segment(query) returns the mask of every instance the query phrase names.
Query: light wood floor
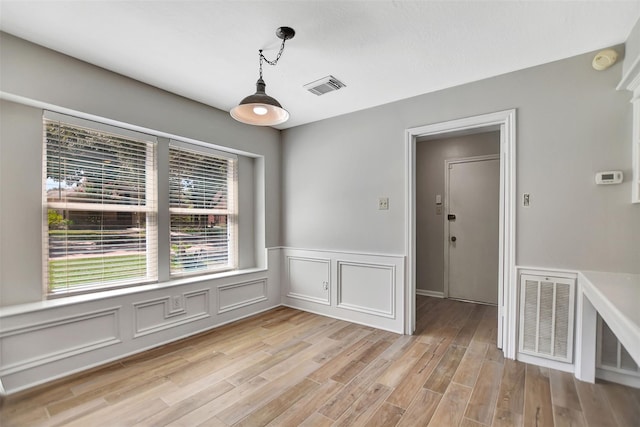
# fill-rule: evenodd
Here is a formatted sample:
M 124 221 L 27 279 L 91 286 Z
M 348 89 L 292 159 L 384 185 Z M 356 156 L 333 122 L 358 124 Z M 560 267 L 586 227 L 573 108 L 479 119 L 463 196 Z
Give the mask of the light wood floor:
M 221 328 L 11 397 L 0 411 L 1 427 L 47 425 L 94 426 L 200 426 L 300 426 L 498 426 L 516 425 L 535 426 L 640 426 L 640 391 L 613 384 L 587 384 L 574 380 L 570 374 L 504 359 L 495 347 L 496 325 L 496 308 L 447 300 L 418 297 L 418 333 L 414 336 L 402 336 L 283 307 Z

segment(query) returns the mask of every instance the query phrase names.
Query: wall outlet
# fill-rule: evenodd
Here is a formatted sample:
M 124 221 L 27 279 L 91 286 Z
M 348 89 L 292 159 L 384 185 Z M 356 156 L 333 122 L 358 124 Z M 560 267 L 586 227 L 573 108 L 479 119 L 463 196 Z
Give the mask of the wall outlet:
M 378 201 L 378 209 L 381 210 L 388 210 L 389 208 L 389 198 L 387 197 L 380 197 Z
M 183 300 L 182 296 L 173 296 L 171 300 L 171 309 L 174 311 L 183 309 Z

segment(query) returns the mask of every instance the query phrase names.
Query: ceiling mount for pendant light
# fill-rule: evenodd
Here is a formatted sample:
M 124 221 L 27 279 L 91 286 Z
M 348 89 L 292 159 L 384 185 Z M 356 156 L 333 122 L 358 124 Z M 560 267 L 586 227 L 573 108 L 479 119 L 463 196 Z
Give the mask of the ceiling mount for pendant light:
M 286 41 L 294 37 L 295 31 L 289 27 L 279 27 L 276 31 L 276 36 L 282 40 L 282 44 L 275 60 L 271 61 L 265 58 L 261 50 L 259 50 L 259 78 L 256 84 L 256 93 L 248 96 L 243 99 L 238 106 L 234 107 L 230 112 L 231 116 L 236 120 L 247 124 L 261 126 L 274 126 L 285 122 L 289 119 L 289 114 L 276 99 L 266 94 L 265 91 L 266 85 L 262 77 L 262 67 L 263 61 L 270 65 L 275 66 L 282 55 Z

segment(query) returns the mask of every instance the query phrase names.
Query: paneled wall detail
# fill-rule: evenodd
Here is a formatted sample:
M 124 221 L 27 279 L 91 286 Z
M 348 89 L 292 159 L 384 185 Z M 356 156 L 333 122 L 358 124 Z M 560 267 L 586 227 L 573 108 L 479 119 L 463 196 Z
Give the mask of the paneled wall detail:
M 331 270 L 330 260 L 322 258 L 307 258 L 303 257 L 287 256 L 286 259 L 287 264 L 286 268 L 287 276 L 287 296 L 291 298 L 310 301 L 316 303 L 327 305 L 331 305 L 329 285 Z
M 169 285 L 150 285 L 107 292 L 102 294 L 77 296 L 21 306 L 0 309 L 0 378 L 7 393 L 11 394 L 86 369 L 97 366 L 259 313 L 281 305 L 280 274 L 282 263 L 281 248 L 265 250 L 267 268 L 226 273 L 221 275 L 184 278 L 175 281 Z
M 288 306 L 328 316 L 403 334 L 404 310 L 403 310 L 405 256 L 288 248 L 283 248 L 283 303 Z
M 395 277 L 395 267 L 391 265 L 380 265 L 342 261 L 338 261 L 337 302 L 338 307 L 359 311 L 375 315 L 395 318 L 395 290 L 396 286 Z
M 267 300 L 267 280 L 252 281 L 234 284 L 222 285 L 217 288 L 218 294 L 218 304 L 217 313 L 220 314 Z
M 209 289 L 204 289 L 184 293 L 180 295 L 163 297 L 136 303 L 133 303 L 134 313 L 134 338 L 136 338 L 181 325 L 210 317 Z
M 119 313 L 120 307 L 114 307 L 105 309 L 28 325 L 2 331 L 0 335 L 0 358 L 2 365 L 0 376 L 8 375 L 84 353 L 90 352 L 105 347 L 120 343 Z

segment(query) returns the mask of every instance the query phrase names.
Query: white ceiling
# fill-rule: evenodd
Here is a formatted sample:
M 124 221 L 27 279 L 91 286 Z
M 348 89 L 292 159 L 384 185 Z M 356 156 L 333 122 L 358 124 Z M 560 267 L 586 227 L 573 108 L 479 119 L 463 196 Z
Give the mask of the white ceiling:
M 414 1 L 14 1 L 0 0 L 0 30 L 188 98 L 228 111 L 244 97 L 254 92 L 258 73 L 258 49 L 265 49 L 265 56 L 273 60 L 281 43 L 274 34 L 277 27 L 290 26 L 296 30 L 295 38 L 287 42 L 284 54 L 276 67 L 265 65 L 264 77 L 269 95 L 276 97 L 291 114 L 291 120 L 277 128 L 282 129 L 549 62 L 624 42 L 640 15 L 640 1 Z M 343 81 L 348 87 L 322 96 L 310 94 L 301 86 L 330 74 Z

